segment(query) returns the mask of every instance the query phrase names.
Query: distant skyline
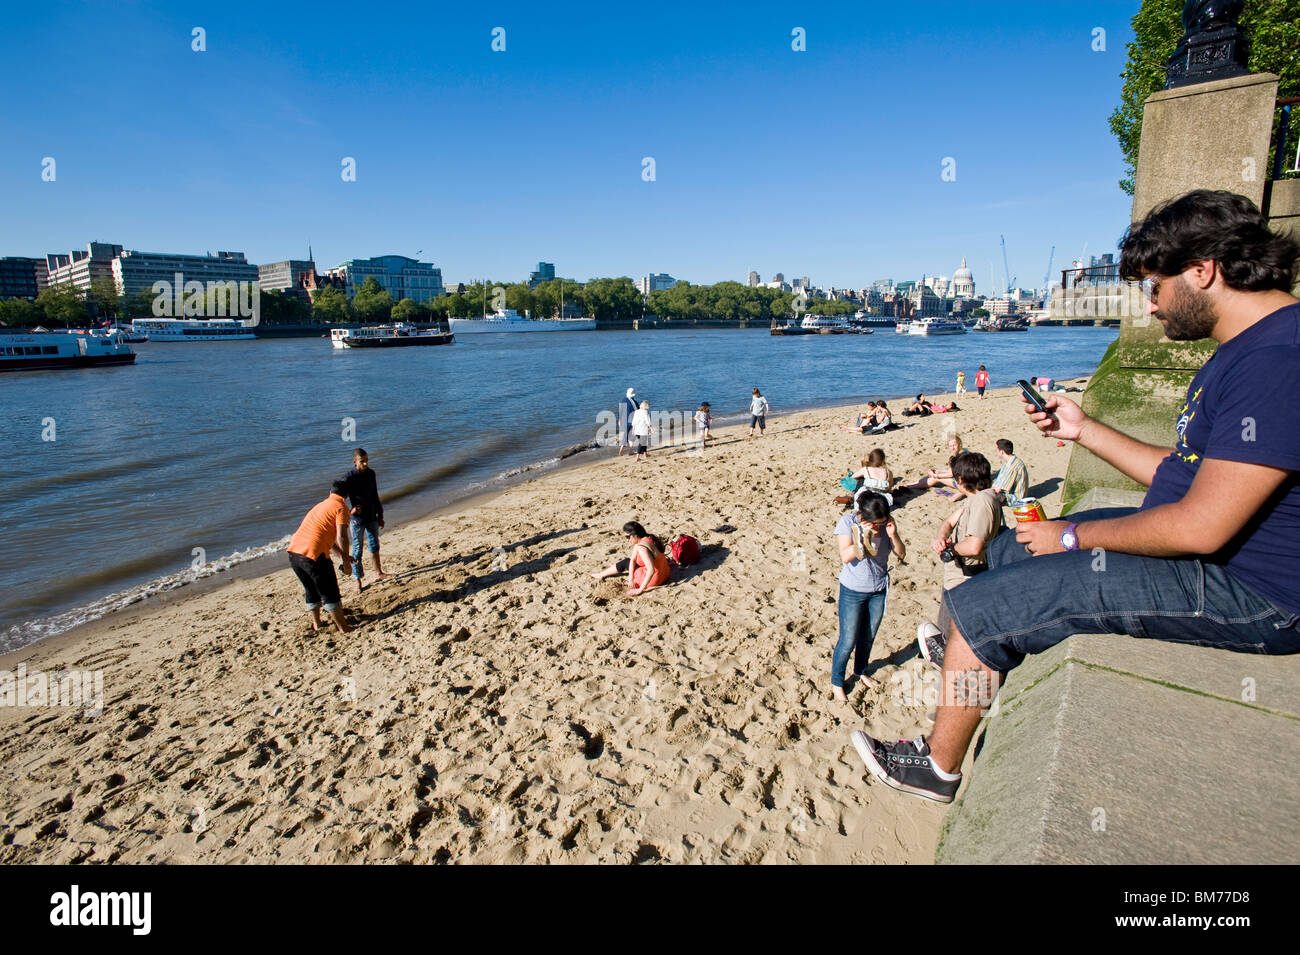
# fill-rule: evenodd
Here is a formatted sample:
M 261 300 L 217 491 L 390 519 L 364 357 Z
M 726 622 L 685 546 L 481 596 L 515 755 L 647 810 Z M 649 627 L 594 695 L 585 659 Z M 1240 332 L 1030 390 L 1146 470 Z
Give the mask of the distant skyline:
M 648 7 L 502 5 L 472 10 L 396 5 L 363 20 L 356 6 L 330 3 L 179 8 L 157 3 L 14 8 L 0 42 L 6 147 L 0 158 L 0 255 L 44 256 L 102 241 L 150 252 L 242 251 L 257 264 L 313 255 L 322 271 L 347 259 L 397 253 L 436 263 L 450 281 L 525 280 L 542 260 L 574 279 L 664 272 L 693 283 L 809 275 L 817 286 L 862 288 L 876 279 L 952 275 L 964 255 L 982 294 L 1005 284 L 999 235 L 1005 233 L 1011 274 L 1022 288 L 1041 285 L 1055 244 L 1054 275 L 1076 257 L 1112 251 L 1129 218 L 1130 199 L 1118 189 L 1124 161 L 1106 122 L 1118 99 L 1135 2 L 981 4 L 921 1 L 904 7 L 828 4 L 814 11 L 763 2 L 723 9 L 668 3 Z M 794 28 L 805 30 L 806 51 L 791 50 Z M 54 159 L 55 181 L 41 181 L 45 157 Z M 355 182 L 340 176 L 347 156 L 355 160 Z M 206 51 L 192 51 L 194 28 L 202 28 Z M 492 51 L 496 27 L 504 28 L 505 51 Z M 644 157 L 653 157 L 655 181 L 643 180 Z

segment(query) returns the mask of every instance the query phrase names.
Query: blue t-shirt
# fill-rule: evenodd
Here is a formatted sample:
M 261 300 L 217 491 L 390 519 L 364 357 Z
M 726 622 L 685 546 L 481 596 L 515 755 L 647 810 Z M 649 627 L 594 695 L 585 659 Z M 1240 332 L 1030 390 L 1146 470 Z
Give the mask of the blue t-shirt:
M 847 589 L 862 593 L 876 593 L 885 589 L 888 581 L 888 559 L 892 551 L 892 544 L 887 535 L 882 532 L 875 535 L 874 541 L 878 554 L 842 564 L 839 580 Z M 835 535 L 851 536 L 853 532 L 854 513 L 847 513 L 841 517 L 835 528 Z
M 1300 579 L 1300 448 L 1300 430 L 1295 419 L 1300 394 L 1300 305 L 1292 305 L 1274 312 L 1220 346 L 1192 380 L 1177 424 L 1178 442 L 1173 452 L 1159 464 L 1142 509 L 1181 500 L 1187 493 L 1203 459 L 1210 458 L 1271 466 L 1292 471 L 1272 498 L 1227 546 L 1206 561 L 1223 565 L 1230 575 L 1260 596 L 1291 612 L 1300 612 L 1295 582 Z

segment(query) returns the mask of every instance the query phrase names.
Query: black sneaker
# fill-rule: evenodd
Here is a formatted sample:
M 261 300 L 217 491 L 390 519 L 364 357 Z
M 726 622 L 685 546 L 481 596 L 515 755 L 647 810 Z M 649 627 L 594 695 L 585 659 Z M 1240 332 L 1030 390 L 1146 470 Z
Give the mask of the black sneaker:
M 923 736 L 888 744 L 874 739 L 861 731 L 853 731 L 850 736 L 852 743 L 871 774 L 877 779 L 894 789 L 942 803 L 951 803 L 961 782 L 960 774 L 956 779 L 946 780 L 937 775 L 931 764 L 929 747 Z
M 936 625 L 927 622 L 918 625 L 917 642 L 920 654 L 926 662 L 942 669 L 946 644 L 946 640 Z

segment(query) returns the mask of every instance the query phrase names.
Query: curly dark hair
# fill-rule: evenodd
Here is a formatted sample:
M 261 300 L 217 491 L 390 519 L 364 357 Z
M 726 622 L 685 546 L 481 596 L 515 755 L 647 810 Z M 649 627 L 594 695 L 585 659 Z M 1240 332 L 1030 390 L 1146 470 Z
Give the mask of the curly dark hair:
M 1228 287 L 1241 291 L 1291 290 L 1296 280 L 1300 246 L 1293 238 L 1272 232 L 1258 207 L 1249 199 L 1233 192 L 1198 189 L 1155 207 L 1141 222 L 1131 225 L 1120 240 L 1120 275 L 1127 280 L 1138 281 L 1148 274 L 1175 276 L 1196 261 L 1214 259 Z

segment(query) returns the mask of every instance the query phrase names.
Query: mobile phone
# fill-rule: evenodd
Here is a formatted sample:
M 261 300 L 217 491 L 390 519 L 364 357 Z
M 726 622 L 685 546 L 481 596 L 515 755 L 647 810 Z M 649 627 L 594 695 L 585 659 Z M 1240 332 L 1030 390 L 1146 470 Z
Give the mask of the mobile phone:
M 1037 411 L 1047 414 L 1050 414 L 1041 395 L 1037 391 L 1027 380 L 1022 379 L 1017 382 L 1021 389 L 1027 401 L 1033 405 Z

